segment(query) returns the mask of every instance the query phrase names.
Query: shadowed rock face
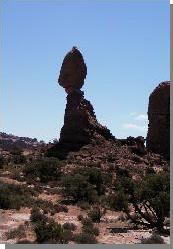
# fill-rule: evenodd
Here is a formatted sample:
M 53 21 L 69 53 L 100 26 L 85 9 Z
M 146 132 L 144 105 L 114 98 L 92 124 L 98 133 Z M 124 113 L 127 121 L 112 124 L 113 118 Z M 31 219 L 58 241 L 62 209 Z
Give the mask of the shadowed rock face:
M 69 152 L 77 151 L 83 146 L 89 144 L 102 144 L 106 141 L 117 141 L 108 129 L 100 124 L 98 122 L 95 115 L 93 107 L 89 101 L 85 99 L 82 91 L 78 90 L 75 90 L 67 95 L 67 102 L 65 112 L 64 120 L 64 124 L 61 130 L 59 142 L 51 148 L 49 150 L 47 156 L 53 156 L 58 157 L 62 159 L 66 158 Z
M 148 132 L 146 141 L 146 145 L 148 149 L 156 153 L 162 154 L 164 156 L 169 159 L 170 155 L 170 82 L 164 82 L 159 84 L 151 94 L 149 98 L 148 115 L 149 124 L 148 125 Z
M 85 99 L 84 100 L 84 95 L 82 91 L 78 90 L 79 91 L 75 90 L 67 95 L 67 101 L 64 119 L 64 125 L 61 130 L 60 138 L 59 142 L 62 143 L 73 144 L 74 147 L 77 143 L 83 145 L 88 143 L 92 141 L 90 140 L 96 139 L 100 141 L 104 138 L 109 139 L 114 139 L 113 135 L 111 135 L 110 131 L 105 127 L 98 123 L 95 115 L 93 107 L 89 101 Z
M 81 89 L 84 83 L 84 79 L 86 78 L 87 72 L 87 68 L 82 55 L 79 50 L 75 47 L 74 46 L 70 52 L 68 52 L 63 61 L 58 81 L 61 87 L 65 88 L 65 89 L 67 93 L 71 92 L 76 89 Z

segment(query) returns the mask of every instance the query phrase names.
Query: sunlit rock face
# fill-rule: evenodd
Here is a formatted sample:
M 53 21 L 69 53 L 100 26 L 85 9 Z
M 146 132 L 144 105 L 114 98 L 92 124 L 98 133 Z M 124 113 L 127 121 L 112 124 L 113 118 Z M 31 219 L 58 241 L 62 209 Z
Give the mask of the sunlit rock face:
M 73 91 L 73 90 L 77 90 L 81 89 L 84 83 L 84 79 L 86 78 L 87 72 L 87 68 L 82 55 L 79 50 L 75 47 L 73 47 L 71 51 L 67 53 L 67 54 L 64 59 L 62 64 L 58 81 L 61 87 L 65 88 L 66 92 L 69 93 Z
M 148 149 L 156 153 L 162 154 L 164 156 L 169 159 L 170 155 L 170 82 L 166 81 L 159 84 L 154 90 L 151 94 L 149 98 L 148 113 L 148 118 L 149 122 L 148 127 L 148 132 L 146 141 L 146 145 Z

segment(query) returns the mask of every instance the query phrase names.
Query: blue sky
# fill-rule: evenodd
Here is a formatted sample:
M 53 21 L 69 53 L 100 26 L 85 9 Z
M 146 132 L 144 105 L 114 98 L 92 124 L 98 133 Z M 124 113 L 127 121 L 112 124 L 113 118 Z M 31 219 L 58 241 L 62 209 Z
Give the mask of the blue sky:
M 86 97 L 93 104 L 98 120 L 109 128 L 114 135 L 119 138 L 141 135 L 145 137 L 147 129 L 147 112 L 149 95 L 161 81 L 170 80 L 169 57 L 169 0 L 123 1 L 83 0 L 63 0 L 3 0 L 1 4 L 2 36 L 1 40 L 2 62 L 1 110 L 2 114 L 1 131 L 21 136 L 34 137 L 48 141 L 58 137 L 63 123 L 66 100 L 66 94 L 63 88 L 56 84 L 62 62 L 65 55 L 73 46 L 77 46 L 82 53 L 88 68 L 88 74 L 83 89 Z

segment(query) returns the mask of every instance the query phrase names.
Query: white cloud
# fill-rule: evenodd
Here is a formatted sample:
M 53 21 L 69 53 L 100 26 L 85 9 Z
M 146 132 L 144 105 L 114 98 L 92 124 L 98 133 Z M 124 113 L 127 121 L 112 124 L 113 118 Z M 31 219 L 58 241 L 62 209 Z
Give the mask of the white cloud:
M 145 114 L 140 114 L 136 115 L 136 117 L 134 117 L 135 120 L 140 121 L 147 121 L 148 120 L 148 116 Z
M 124 123 L 122 126 L 123 129 L 126 130 L 134 130 L 139 131 L 146 132 L 147 128 L 147 126 L 145 125 L 141 126 L 143 125 L 137 125 L 133 123 Z
M 129 115 L 133 117 L 137 115 L 137 112 L 131 112 Z

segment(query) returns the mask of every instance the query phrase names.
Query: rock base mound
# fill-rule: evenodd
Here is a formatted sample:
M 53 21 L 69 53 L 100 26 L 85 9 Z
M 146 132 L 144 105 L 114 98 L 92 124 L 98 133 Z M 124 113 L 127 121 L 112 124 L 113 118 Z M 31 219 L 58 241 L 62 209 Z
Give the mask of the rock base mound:
M 92 104 L 84 98 L 83 92 L 79 90 L 75 90 L 67 95 L 67 102 L 65 112 L 64 120 L 64 124 L 61 130 L 59 142 L 55 145 L 49 150 L 49 154 L 56 156 L 64 154 L 64 155 L 71 151 L 77 151 L 83 146 L 91 143 L 95 143 L 99 144 L 103 143 L 108 140 L 115 142 L 117 141 L 113 135 L 111 134 L 110 130 L 103 126 L 97 121 Z

